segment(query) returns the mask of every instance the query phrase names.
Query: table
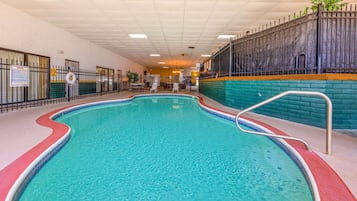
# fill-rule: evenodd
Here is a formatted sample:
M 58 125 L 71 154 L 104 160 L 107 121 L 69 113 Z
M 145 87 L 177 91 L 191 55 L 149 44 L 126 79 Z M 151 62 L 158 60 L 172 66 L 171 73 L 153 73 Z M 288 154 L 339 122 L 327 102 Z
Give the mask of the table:
M 144 83 L 130 83 L 130 90 L 140 89 L 144 89 L 145 85 Z

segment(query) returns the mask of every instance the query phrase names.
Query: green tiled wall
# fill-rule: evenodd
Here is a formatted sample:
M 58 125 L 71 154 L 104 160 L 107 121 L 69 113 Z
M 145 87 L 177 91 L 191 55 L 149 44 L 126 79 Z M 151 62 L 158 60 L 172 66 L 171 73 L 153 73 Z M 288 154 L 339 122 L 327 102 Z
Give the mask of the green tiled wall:
M 51 93 L 51 98 L 60 98 L 65 97 L 65 90 L 66 92 L 65 86 L 66 86 L 64 82 L 63 83 L 59 82 L 55 82 L 57 83 L 51 83 L 51 90 L 50 95 Z M 79 95 L 89 94 L 92 93 L 96 93 L 96 83 L 94 82 L 85 82 L 81 83 L 80 81 L 78 88 L 79 86 Z
M 326 83 L 326 93 L 330 98 L 333 104 L 333 111 L 334 109 L 333 116 L 334 114 L 333 121 L 334 125 L 343 125 L 340 127 L 334 126 L 334 128 L 345 129 L 357 129 L 357 81 L 330 81 Z
M 50 94 L 51 98 L 60 98 L 65 97 L 65 83 L 63 82 L 64 83 L 58 82 L 54 83 L 51 83 L 50 86 Z
M 221 103 L 225 103 L 225 99 L 226 97 L 225 92 L 226 94 L 225 87 L 225 81 L 216 81 L 214 82 L 205 82 L 205 83 L 201 85 L 200 83 L 199 87 L 199 91 L 203 91 L 205 92 L 204 94 L 209 97 Z
M 357 81 L 344 81 L 322 80 L 230 80 L 228 81 L 206 82 L 200 82 L 200 92 L 208 96 L 225 105 L 240 109 L 246 108 L 280 93 L 289 90 L 312 91 L 318 91 L 326 94 L 331 99 L 333 106 L 333 129 L 357 129 Z M 318 97 L 304 96 L 289 95 L 252 111 L 258 113 L 263 114 L 323 128 L 325 127 L 326 107 L 324 100 Z
M 80 81 L 79 86 L 79 93 L 80 95 L 87 94 L 96 93 L 96 82 L 87 82 L 81 83 Z

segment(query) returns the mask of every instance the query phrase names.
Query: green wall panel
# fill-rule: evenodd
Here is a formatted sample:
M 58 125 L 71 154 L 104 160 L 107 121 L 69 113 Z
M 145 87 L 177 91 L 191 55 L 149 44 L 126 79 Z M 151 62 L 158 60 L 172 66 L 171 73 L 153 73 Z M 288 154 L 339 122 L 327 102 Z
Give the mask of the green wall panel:
M 60 98 L 65 97 L 65 84 L 64 82 L 62 83 L 50 83 L 50 97 L 53 98 Z
M 87 94 L 96 93 L 96 82 L 86 82 L 84 83 L 79 83 L 79 94 L 82 95 Z
M 225 81 L 217 81 L 215 82 L 201 82 L 199 86 L 199 91 L 203 91 L 205 92 L 204 94 L 209 97 L 219 102 L 224 104 L 226 95 L 225 94 Z
M 60 98 L 65 97 L 65 90 L 66 92 L 65 85 L 66 87 L 65 83 L 51 83 L 51 91 L 50 89 L 51 98 Z M 96 84 L 95 82 L 91 83 L 92 82 L 87 82 L 85 83 L 79 83 L 79 95 L 94 93 L 96 93 Z
M 204 82 L 200 85 L 200 92 L 227 106 L 239 109 L 244 109 L 285 91 L 289 90 L 308 91 L 316 91 L 324 93 L 330 98 L 333 104 L 333 129 L 357 129 L 357 81 L 341 81 L 319 80 L 228 80 L 230 81 Z M 317 97 L 289 95 L 259 108 L 255 109 L 254 112 L 275 117 L 319 127 L 324 128 L 326 123 L 326 105 L 324 99 Z

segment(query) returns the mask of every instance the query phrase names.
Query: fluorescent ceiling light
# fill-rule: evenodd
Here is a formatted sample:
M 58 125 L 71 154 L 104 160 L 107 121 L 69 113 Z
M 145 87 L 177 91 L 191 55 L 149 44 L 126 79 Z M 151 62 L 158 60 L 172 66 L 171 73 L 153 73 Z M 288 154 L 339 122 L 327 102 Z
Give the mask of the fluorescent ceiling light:
M 130 34 L 128 35 L 132 38 L 146 38 L 148 37 L 144 34 Z
M 166 62 L 158 62 L 158 64 L 166 64 Z
M 155 57 L 159 57 L 161 55 L 159 54 L 150 54 L 150 56 Z
M 227 39 L 234 38 L 237 36 L 235 35 L 220 35 L 216 38 L 221 39 Z
M 163 67 L 161 67 L 166 69 L 170 67 L 165 66 Z
M 211 57 L 211 55 L 209 54 L 202 54 L 201 57 Z

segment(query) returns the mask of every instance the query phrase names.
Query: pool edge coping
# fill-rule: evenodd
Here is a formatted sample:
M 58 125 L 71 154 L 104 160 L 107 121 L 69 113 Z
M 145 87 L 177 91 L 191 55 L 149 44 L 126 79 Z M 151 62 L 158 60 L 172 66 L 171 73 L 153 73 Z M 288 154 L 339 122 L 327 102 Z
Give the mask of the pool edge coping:
M 200 107 L 207 108 L 215 112 L 228 118 L 232 118 L 235 114 L 224 111 L 206 104 L 202 97 L 198 96 L 182 94 L 157 93 L 155 94 L 144 94 L 132 96 L 122 99 L 98 101 L 82 104 L 77 104 L 60 108 L 52 111 L 40 116 L 36 121 L 36 123 L 52 129 L 52 133 L 47 137 L 8 165 L 0 171 L 0 180 L 6 180 L 0 183 L 0 192 L 7 192 L 0 194 L 0 200 L 11 200 L 15 197 L 19 187 L 25 182 L 30 172 L 37 165 L 64 140 L 69 138 L 70 128 L 65 125 L 52 120 L 54 117 L 67 112 L 89 106 L 104 104 L 131 101 L 137 97 L 154 96 L 180 96 L 197 98 Z M 302 157 L 303 163 L 306 163 L 308 172 L 311 171 L 312 176 L 308 182 L 314 181 L 317 186 L 317 196 L 313 195 L 314 200 L 335 200 L 330 196 L 341 193 L 346 194 L 347 198 L 343 196 L 338 198 L 346 200 L 356 200 L 351 192 L 343 181 L 329 165 L 315 153 L 306 151 L 302 146 L 294 142 L 286 142 L 282 140 L 278 140 L 290 145 L 286 147 L 291 151 L 295 153 L 295 157 Z M 249 122 L 258 127 L 263 128 L 267 131 L 280 135 L 287 135 L 287 134 L 269 125 L 254 119 L 243 117 L 244 121 Z M 335 179 L 333 184 L 329 179 L 326 179 L 327 175 L 331 178 L 331 173 Z M 326 173 L 321 175 L 321 167 L 324 167 Z M 328 183 L 327 186 L 335 188 L 326 188 L 322 183 Z M 338 187 L 339 193 L 336 192 L 336 187 Z M 287 147 L 292 146 L 292 151 Z M 327 192 L 328 196 L 323 196 Z M 316 164 L 311 165 L 312 161 Z M 301 171 L 306 172 L 306 169 Z M 315 184 L 309 184 L 313 186 Z

